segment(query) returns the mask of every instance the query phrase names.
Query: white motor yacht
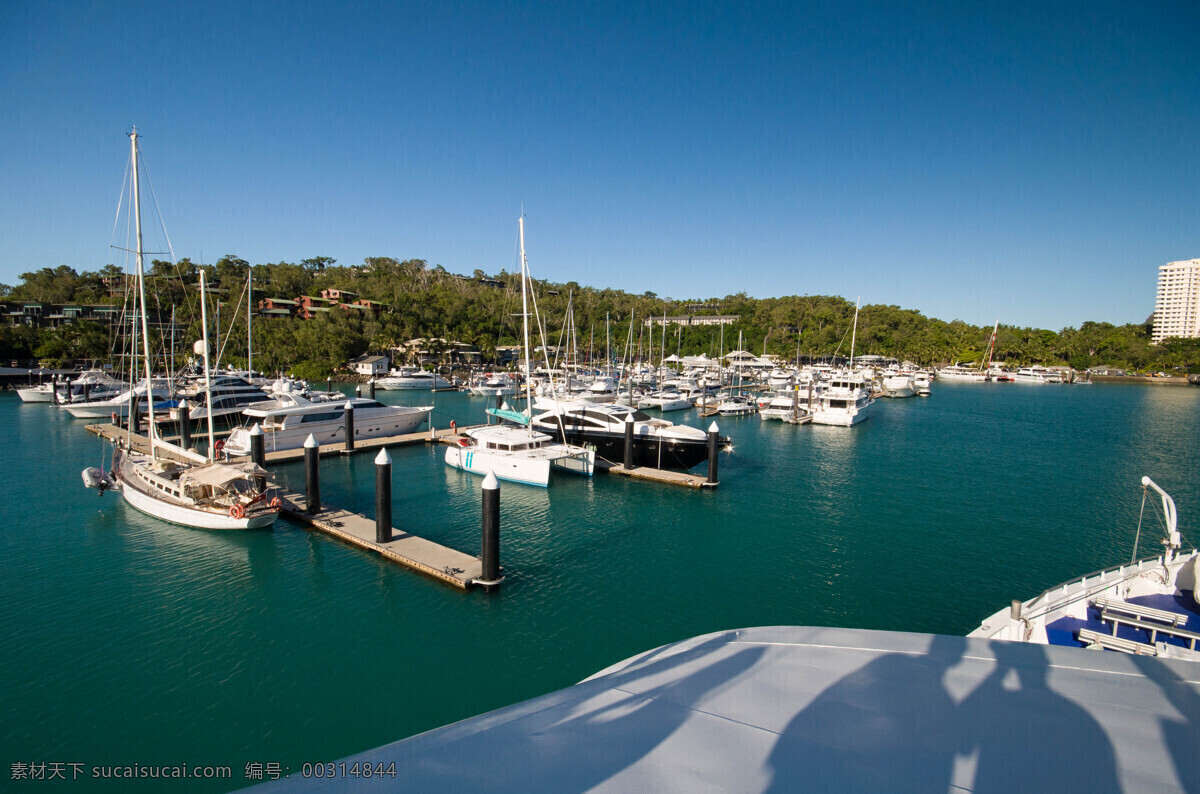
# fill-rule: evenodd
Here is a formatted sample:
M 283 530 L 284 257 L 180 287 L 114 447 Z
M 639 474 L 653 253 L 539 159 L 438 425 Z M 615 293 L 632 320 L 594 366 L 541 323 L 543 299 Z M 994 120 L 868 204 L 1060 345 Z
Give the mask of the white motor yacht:
M 976 369 L 971 369 L 957 365 L 953 365 L 941 368 L 937 372 L 937 376 L 939 380 L 943 380 L 949 382 L 982 383 L 988 382 L 989 378 L 988 374 L 984 371 Z
M 607 403 L 614 402 L 618 395 L 618 388 L 615 380 L 611 377 L 601 376 L 596 378 L 575 398 L 590 402 L 599 403 Z
M 641 396 L 636 406 L 641 410 L 656 409 L 665 412 L 684 410 L 693 406 L 693 400 L 677 391 L 661 391 Z
M 78 403 L 111 399 L 124 391 L 128 388 L 128 383 L 117 379 L 100 369 L 92 369 L 83 372 L 63 388 L 54 391 L 54 401 L 61 406 L 72 403 Z
M 510 374 L 503 372 L 487 373 L 482 380 L 470 388 L 473 395 L 494 397 L 499 396 L 511 396 L 517 394 L 518 383 Z
M 269 399 L 269 393 L 262 388 L 249 382 L 242 377 L 222 374 L 211 378 L 211 383 L 207 386 L 203 383 L 179 390 L 176 395 L 176 401 L 188 400 L 188 421 L 196 422 L 209 419 L 210 413 L 213 419 L 226 421 L 240 417 L 247 406 Z M 179 421 L 182 408 L 177 405 L 162 417 L 163 421 Z
M 821 391 L 814 396 L 813 419 L 814 424 L 841 426 L 851 426 L 868 418 L 868 410 L 873 402 L 868 384 L 861 374 L 836 373 L 829 376 L 829 380 Z
M 353 405 L 354 437 L 359 440 L 411 433 L 427 421 L 433 406 L 417 407 L 387 405 L 371 399 L 357 397 L 347 398 L 340 394 L 323 393 L 309 397 L 293 392 L 277 392 L 268 400 L 256 402 L 244 407 L 245 426 L 234 429 L 224 444 L 226 455 L 241 456 L 250 454 L 250 429 L 257 422 L 264 434 L 265 451 L 299 449 L 311 433 L 320 445 L 345 442 L 345 413 L 347 404 Z
M 131 402 L 130 388 L 109 399 L 68 404 L 61 407 L 75 418 L 92 419 L 126 416 Z M 174 405 L 172 394 L 174 384 L 167 378 L 155 378 L 151 381 L 155 402 L 155 409 L 159 412 L 164 412 Z M 132 400 L 136 400 L 142 415 L 146 415 L 150 412 L 147 397 L 147 380 L 143 379 L 132 390 Z
M 717 407 L 718 412 L 723 416 L 733 416 L 751 414 L 757 410 L 756 404 L 744 395 L 739 394 L 732 395 L 723 400 Z
M 894 398 L 912 397 L 916 393 L 913 374 L 908 372 L 893 371 L 883 373 L 882 382 L 883 396 Z
M 18 396 L 22 402 L 31 403 L 41 402 L 42 403 L 50 403 L 54 402 L 54 388 L 56 384 L 53 381 L 32 386 L 17 389 Z
M 376 380 L 376 387 L 385 390 L 428 390 L 452 388 L 453 384 L 446 380 L 436 373 L 422 370 L 412 367 L 403 367 L 398 370 L 394 369 L 386 376 Z
M 799 390 L 788 392 L 778 392 L 768 398 L 758 401 L 759 408 L 758 412 L 761 420 L 779 420 L 794 424 L 803 424 L 812 421 L 813 415 L 806 403 L 802 400 Z

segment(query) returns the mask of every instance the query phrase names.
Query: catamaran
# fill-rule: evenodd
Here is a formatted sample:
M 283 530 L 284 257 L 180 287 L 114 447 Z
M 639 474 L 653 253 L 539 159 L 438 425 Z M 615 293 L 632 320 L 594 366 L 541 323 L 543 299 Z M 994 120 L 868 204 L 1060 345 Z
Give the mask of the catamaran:
M 549 483 L 551 468 L 591 476 L 594 470 L 596 450 L 572 444 L 556 442 L 551 435 L 534 429 L 529 414 L 501 408 L 488 410 L 488 414 L 507 423 L 466 430 L 456 444 L 446 448 L 445 465 L 475 474 L 484 475 L 491 473 L 500 479 L 546 487 Z M 528 268 L 525 250 L 523 222 L 521 217 L 519 225 L 523 312 L 523 339 L 525 368 L 524 387 L 528 403 L 532 404 L 531 380 L 529 366 L 530 355 L 528 288 Z

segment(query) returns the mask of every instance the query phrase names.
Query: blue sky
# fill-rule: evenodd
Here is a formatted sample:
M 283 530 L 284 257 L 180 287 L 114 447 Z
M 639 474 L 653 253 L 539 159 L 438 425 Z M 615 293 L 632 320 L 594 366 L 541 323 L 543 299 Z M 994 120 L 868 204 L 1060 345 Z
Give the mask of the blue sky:
M 175 254 L 209 262 L 230 252 L 257 264 L 328 255 L 347 265 L 371 256 L 422 258 L 456 272 L 514 270 L 515 220 L 524 206 L 533 276 L 680 298 L 829 294 L 916 309 L 931 317 L 1060 329 L 1086 321 L 1141 322 L 1152 312 L 1158 265 L 1200 255 L 1200 4 L 1087 2 L 704 2 L 68 3 L 3 1 L 0 13 L 0 282 L 15 284 L 21 272 L 61 264 L 92 271 L 115 259 L 109 249 L 131 126 L 135 124 Z

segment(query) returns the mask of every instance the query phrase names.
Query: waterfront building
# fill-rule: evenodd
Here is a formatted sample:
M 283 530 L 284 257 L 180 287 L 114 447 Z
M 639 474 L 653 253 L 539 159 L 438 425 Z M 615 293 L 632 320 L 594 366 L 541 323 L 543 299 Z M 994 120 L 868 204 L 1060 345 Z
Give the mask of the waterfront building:
M 682 316 L 666 316 L 650 317 L 643 320 L 643 325 L 648 327 L 652 325 L 662 326 L 669 325 L 696 326 L 705 326 L 734 324 L 740 320 L 740 315 L 686 315 Z
M 1159 272 L 1152 335 L 1152 343 L 1157 344 L 1168 338 L 1200 338 L 1200 259 L 1171 262 L 1159 267 Z

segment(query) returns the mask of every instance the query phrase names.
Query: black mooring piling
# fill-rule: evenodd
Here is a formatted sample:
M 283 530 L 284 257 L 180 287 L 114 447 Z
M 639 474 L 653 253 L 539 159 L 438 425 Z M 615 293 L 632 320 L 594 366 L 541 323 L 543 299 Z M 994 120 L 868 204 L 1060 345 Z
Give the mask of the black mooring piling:
M 499 547 L 500 495 L 499 481 L 494 474 L 489 472 L 482 485 L 482 546 L 481 551 L 482 579 L 479 583 L 486 587 L 500 583 Z
M 392 529 L 391 460 L 385 448 L 381 450 L 375 459 L 376 473 L 376 543 L 386 543 L 392 541 Z
M 319 446 L 314 436 L 310 434 L 304 444 L 305 479 L 306 485 L 306 513 L 315 514 L 321 511 L 320 500 L 319 473 Z
M 632 413 L 626 415 L 624 432 L 624 457 L 623 464 L 625 469 L 632 469 L 634 457 L 633 452 L 634 426 L 634 421 Z

